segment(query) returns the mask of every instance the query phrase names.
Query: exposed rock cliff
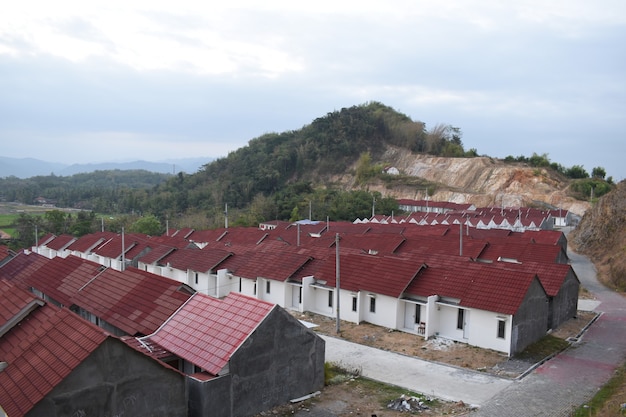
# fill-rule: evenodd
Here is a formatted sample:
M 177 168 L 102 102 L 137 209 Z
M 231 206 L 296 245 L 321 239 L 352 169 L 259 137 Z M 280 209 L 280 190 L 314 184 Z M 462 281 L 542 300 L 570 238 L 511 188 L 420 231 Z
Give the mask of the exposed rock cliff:
M 614 190 L 604 196 L 589 210 L 585 214 L 579 225 L 569 236 L 569 240 L 576 250 L 591 257 L 600 273 L 600 278 L 611 285 L 626 291 L 626 181 L 621 181 Z
M 523 164 L 510 164 L 487 157 L 463 158 L 444 158 L 411 153 L 401 149 L 390 147 L 382 157 L 383 163 L 395 166 L 402 175 L 422 178 L 433 184 L 435 192 L 432 198 L 436 201 L 449 201 L 459 203 L 471 203 L 477 206 L 503 205 L 507 207 L 528 206 L 540 206 L 545 205 L 568 210 L 581 217 L 589 207 L 589 202 L 580 201 L 568 196 L 569 181 L 550 170 L 530 167 Z M 381 184 L 373 186 L 369 189 L 379 191 L 384 195 L 398 198 L 421 199 L 426 198 L 427 186 L 419 186 L 395 185 L 391 188 Z

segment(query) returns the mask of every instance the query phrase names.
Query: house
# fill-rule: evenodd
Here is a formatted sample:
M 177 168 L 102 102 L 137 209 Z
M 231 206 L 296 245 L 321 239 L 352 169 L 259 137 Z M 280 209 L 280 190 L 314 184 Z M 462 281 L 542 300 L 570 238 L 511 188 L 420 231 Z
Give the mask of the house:
M 36 249 L 38 253 L 49 258 L 53 258 L 57 256 L 62 256 L 66 248 L 76 241 L 76 238 L 70 235 L 65 234 L 58 236 L 54 236 L 54 238 L 48 240 L 44 243 L 39 245 Z
M 171 278 L 204 294 L 218 298 L 238 293 L 300 312 L 312 312 L 334 318 L 340 310 L 341 319 L 357 323 L 364 321 L 428 338 L 438 336 L 496 350 L 511 355 L 576 314 L 578 281 L 568 264 L 564 233 L 552 230 L 514 231 L 509 228 L 480 229 L 469 225 L 482 222 L 471 214 L 450 213 L 424 213 L 422 218 L 434 222 L 433 226 L 420 226 L 409 221 L 403 223 L 373 222 L 362 224 L 328 222 L 324 224 L 295 226 L 284 224 L 265 231 L 254 228 L 221 229 L 205 236 L 215 240 L 201 244 L 202 249 L 154 249 L 137 258 L 142 270 Z M 506 210 L 486 210 L 490 220 L 497 218 L 510 224 L 516 217 L 502 215 Z M 517 209 L 508 211 L 525 218 L 527 211 Z M 505 294 L 509 303 L 503 306 L 497 301 Z M 498 323 L 497 333 L 493 331 L 493 321 Z M 443 285 L 447 282 L 456 282 L 455 286 Z M 529 311 L 536 311 L 540 316 L 534 317 Z M 500 293 L 499 288 L 504 285 L 508 287 Z
M 194 292 L 191 288 L 176 281 L 130 267 L 123 271 L 119 271 L 73 256 L 49 259 L 33 253 L 22 253 L 0 269 L 0 278 L 4 278 L 31 291 L 52 304 L 68 308 L 85 319 L 117 336 L 129 335 L 133 336 L 150 334 L 166 321 Z
M 501 270 L 490 265 L 445 257 L 437 259 L 427 260 L 427 265 L 405 290 L 403 298 L 415 303 L 415 317 L 410 324 L 420 321 L 418 325 L 425 337 L 436 336 L 502 352 L 510 356 L 520 352 L 527 346 L 543 337 L 547 331 L 548 311 L 547 294 L 536 274 L 526 271 Z M 405 309 L 405 317 L 409 317 L 413 310 Z
M 188 416 L 188 407 L 186 393 L 187 389 L 184 375 L 167 365 L 151 358 L 64 308 L 59 308 L 4 280 L 0 280 L 0 347 L 0 357 L 4 365 L 0 370 L 0 410 L 10 417 L 102 416 L 123 415 Z
M 223 297 L 231 291 L 236 291 L 238 286 L 222 273 L 218 273 L 218 266 L 234 253 L 225 250 L 208 247 L 204 249 L 185 249 L 174 250 L 173 248 L 161 247 L 146 254 L 138 259 L 138 267 L 146 271 L 173 279 L 188 285 L 196 291 L 216 297 Z
M 279 306 L 233 292 L 221 300 L 197 292 L 154 333 L 138 340 L 148 353 L 156 352 L 164 360 L 176 366 L 188 375 L 189 402 L 190 416 L 210 416 L 241 417 L 253 415 L 270 408 L 321 389 L 324 384 L 325 341 Z

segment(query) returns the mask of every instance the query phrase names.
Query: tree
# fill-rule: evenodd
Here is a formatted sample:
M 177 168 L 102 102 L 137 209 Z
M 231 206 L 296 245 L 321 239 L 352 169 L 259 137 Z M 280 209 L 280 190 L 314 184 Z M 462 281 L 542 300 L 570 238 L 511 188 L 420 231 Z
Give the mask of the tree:
M 141 233 L 153 236 L 162 234 L 162 227 L 160 221 L 153 215 L 148 215 L 143 217 L 142 217 L 133 223 L 130 228 L 130 232 Z
M 592 170 L 592 176 L 593 178 L 597 178 L 604 179 L 606 175 L 606 172 L 604 168 L 602 167 L 594 167 Z
M 588 178 L 589 174 L 584 170 L 583 166 L 579 165 L 575 165 L 568 169 L 567 169 L 565 174 L 570 178 L 575 179 L 579 179 Z
M 59 210 L 53 210 L 45 212 L 44 216 L 46 222 L 47 230 L 50 232 L 58 235 L 59 234 L 66 233 L 66 214 Z

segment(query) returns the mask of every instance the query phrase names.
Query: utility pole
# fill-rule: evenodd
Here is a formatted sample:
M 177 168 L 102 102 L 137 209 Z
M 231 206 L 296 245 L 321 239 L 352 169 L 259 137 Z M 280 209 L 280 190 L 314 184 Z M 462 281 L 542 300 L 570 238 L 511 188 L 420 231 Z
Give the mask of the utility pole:
M 339 252 L 340 254 L 339 247 L 339 233 L 336 233 L 335 241 L 336 247 L 336 333 L 339 334 L 340 332 L 340 259 Z
M 228 206 L 226 202 L 225 204 L 225 212 L 224 210 L 225 218 L 225 228 L 228 229 Z
M 125 238 L 124 227 L 122 227 L 121 237 L 122 239 L 122 250 L 121 261 L 122 259 L 121 266 L 121 271 L 124 271 L 125 269 Z

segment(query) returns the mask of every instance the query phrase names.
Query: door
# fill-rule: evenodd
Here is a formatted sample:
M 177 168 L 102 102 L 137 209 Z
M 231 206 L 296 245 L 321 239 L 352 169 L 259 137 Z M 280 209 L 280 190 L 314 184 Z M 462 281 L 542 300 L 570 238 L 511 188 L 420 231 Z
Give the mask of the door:
M 302 287 L 298 285 L 294 285 L 293 287 L 292 285 L 292 307 L 296 307 L 297 308 L 300 306 L 302 297 Z
M 464 311 L 463 321 L 464 319 L 463 326 L 463 338 L 468 340 L 469 336 L 469 326 L 470 320 L 469 322 L 470 315 L 470 311 L 466 309 Z

